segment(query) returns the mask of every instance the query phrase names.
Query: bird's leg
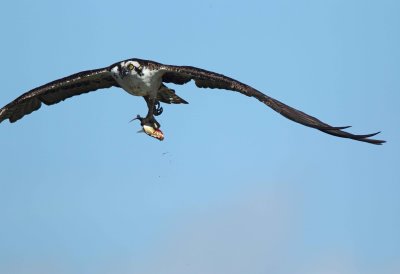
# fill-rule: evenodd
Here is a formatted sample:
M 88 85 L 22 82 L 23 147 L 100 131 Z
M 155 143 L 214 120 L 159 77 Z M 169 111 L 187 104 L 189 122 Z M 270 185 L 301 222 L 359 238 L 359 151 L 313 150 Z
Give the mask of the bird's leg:
M 147 96 L 144 97 L 144 98 L 146 101 L 149 111 L 149 112 L 152 111 L 152 115 L 157 116 L 161 115 L 163 111 L 163 107 L 162 109 L 160 102 L 154 98 L 151 98 Z
M 139 115 L 135 118 L 132 120 L 139 120 L 143 129 L 143 130 L 146 134 L 159 140 L 163 140 L 164 138 L 163 132 L 158 128 L 160 128 L 160 124 L 159 124 L 154 117 L 155 113 L 160 114 L 161 114 L 162 110 L 162 108 L 160 108 L 159 103 L 155 98 L 150 98 L 146 96 L 145 98 L 148 108 L 148 112 L 146 116 L 147 117 L 142 117 Z
M 145 118 L 142 118 L 141 121 L 142 126 L 145 125 L 151 126 L 155 128 L 156 129 L 160 128 L 160 124 L 158 123 L 154 117 L 155 116 L 157 116 L 161 114 L 163 110 L 161 106 L 160 108 L 160 103 L 154 98 L 150 98 L 146 96 L 144 97 L 148 107 L 148 112 Z

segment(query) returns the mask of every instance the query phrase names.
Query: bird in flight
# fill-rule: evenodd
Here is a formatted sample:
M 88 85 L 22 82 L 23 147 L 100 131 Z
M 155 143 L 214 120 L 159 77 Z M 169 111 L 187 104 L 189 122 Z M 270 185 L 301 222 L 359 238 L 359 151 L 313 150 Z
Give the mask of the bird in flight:
M 155 118 L 164 111 L 159 102 L 170 104 L 188 104 L 185 100 L 178 96 L 173 89 L 168 88 L 165 84 L 172 83 L 178 85 L 183 85 L 193 80 L 198 88 L 224 89 L 234 91 L 258 100 L 290 120 L 335 136 L 380 145 L 386 141 L 370 139 L 379 132 L 361 135 L 352 134 L 342 130 L 350 127 L 335 127 L 325 123 L 316 118 L 283 103 L 245 84 L 224 75 L 191 66 L 183 66 L 167 65 L 152 61 L 133 58 L 115 63 L 108 67 L 80 72 L 51 82 L 26 92 L 16 99 L 0 109 L 0 123 L 7 119 L 12 123 L 40 108 L 41 104 L 52 105 L 73 96 L 105 88 L 120 87 L 130 94 L 144 97 L 148 107 L 148 114 L 144 117 L 138 115 L 132 120 L 139 120 L 143 131 L 150 136 L 160 140 L 164 140 L 164 134 L 160 129 L 160 125 Z

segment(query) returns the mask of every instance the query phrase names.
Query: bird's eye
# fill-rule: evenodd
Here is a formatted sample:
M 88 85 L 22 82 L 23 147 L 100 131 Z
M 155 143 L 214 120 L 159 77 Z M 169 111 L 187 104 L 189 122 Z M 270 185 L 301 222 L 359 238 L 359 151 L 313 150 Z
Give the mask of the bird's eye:
M 134 69 L 134 65 L 132 64 L 133 63 L 129 64 L 127 68 L 131 71 Z

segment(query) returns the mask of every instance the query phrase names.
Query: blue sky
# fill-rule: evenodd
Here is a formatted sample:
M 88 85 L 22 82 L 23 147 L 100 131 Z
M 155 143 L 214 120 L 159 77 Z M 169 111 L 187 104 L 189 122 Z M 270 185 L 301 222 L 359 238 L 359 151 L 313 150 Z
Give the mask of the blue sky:
M 37 273 L 142 273 L 275 273 L 279 274 L 332 273 L 375 273 L 392 274 L 400 272 L 400 144 L 399 76 L 400 68 L 399 1 L 393 1 L 187 1 L 71 1 L 7 1 L 0 10 L 2 91 L 0 95 L 0 104 L 4 105 L 29 89 L 82 70 L 102 67 L 123 59 L 134 57 L 153 60 L 169 64 L 198 66 L 238 79 L 288 104 L 334 125 L 353 125 L 352 133 L 367 133 L 382 130 L 380 137 L 389 141 L 384 146 L 377 146 L 333 137 L 289 121 L 253 99 L 232 92 L 198 89 L 192 84 L 174 87 L 179 95 L 191 103 L 183 106 L 164 106 L 164 112 L 159 119 L 166 137 L 163 143 L 136 132 L 140 125 L 127 122 L 135 116 L 147 112 L 144 101 L 115 88 L 76 97 L 54 106 L 44 107 L 14 124 L 0 124 L 1 163 L 0 182 L 0 273 L 32 274 Z

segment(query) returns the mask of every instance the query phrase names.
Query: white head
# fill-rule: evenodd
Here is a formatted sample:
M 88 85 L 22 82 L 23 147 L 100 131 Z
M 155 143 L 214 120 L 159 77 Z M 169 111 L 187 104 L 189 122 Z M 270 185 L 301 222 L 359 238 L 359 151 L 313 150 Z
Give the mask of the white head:
M 122 79 L 128 75 L 135 75 L 142 76 L 143 67 L 139 62 L 132 60 L 128 60 L 130 61 L 124 61 L 119 63 L 115 66 L 113 67 L 111 71 L 113 72 L 115 76 L 117 76 Z

